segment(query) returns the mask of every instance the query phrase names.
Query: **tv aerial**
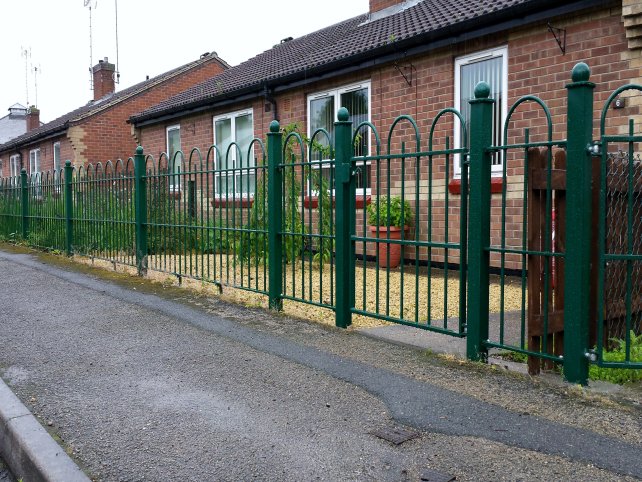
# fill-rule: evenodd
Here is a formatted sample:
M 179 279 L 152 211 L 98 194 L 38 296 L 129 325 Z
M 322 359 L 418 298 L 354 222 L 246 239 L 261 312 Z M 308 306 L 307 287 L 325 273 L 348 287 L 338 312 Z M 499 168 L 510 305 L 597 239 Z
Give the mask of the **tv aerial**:
M 88 7 L 89 11 L 89 49 L 90 63 L 89 67 L 90 79 L 90 90 L 94 90 L 93 81 L 93 74 L 92 70 L 93 64 L 93 47 L 92 24 L 92 9 L 95 9 L 97 6 L 97 0 L 83 0 L 84 4 L 84 7 Z

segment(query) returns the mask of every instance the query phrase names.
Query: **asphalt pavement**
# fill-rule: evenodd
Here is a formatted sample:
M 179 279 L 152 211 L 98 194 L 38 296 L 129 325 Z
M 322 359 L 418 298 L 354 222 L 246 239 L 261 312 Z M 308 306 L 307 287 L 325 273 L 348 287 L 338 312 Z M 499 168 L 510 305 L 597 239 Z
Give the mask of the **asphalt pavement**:
M 0 456 L 0 482 L 15 482 L 15 478 L 14 478 L 12 473 L 9 470 L 6 464 L 2 458 Z
M 413 349 L 255 309 L 247 309 L 134 278 L 92 272 L 64 263 L 55 267 L 40 256 L 0 251 L 0 375 L 92 479 L 109 481 L 170 480 L 432 480 L 439 476 L 457 476 L 457 480 L 631 480 L 642 477 L 641 409 L 590 399 L 571 387 L 553 388 L 521 376 L 493 372 L 485 367 L 445 362 Z M 415 438 L 397 445 L 375 435 L 376 431 L 405 430 Z

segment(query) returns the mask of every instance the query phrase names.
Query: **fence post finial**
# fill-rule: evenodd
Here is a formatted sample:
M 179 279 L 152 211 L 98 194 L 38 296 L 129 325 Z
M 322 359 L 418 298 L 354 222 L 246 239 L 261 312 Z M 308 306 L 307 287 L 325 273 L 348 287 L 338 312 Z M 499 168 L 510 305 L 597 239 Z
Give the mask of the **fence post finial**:
M 591 155 L 586 148 L 592 142 L 593 118 L 593 95 L 595 84 L 589 82 L 590 70 L 586 63 L 578 63 L 573 69 L 571 77 L 573 82 L 566 86 L 568 98 L 567 131 L 566 244 L 570 247 L 565 254 L 564 305 L 564 376 L 570 382 L 584 385 L 588 384 L 588 352 L 590 311 L 591 233 L 592 228 L 591 209 L 591 182 L 592 174 Z

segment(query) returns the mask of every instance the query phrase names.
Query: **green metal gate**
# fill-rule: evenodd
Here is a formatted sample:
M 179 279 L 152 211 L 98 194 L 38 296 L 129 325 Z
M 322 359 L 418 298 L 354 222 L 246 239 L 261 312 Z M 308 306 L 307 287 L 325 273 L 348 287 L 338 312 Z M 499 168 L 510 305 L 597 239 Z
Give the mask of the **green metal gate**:
M 356 264 L 351 266 L 354 286 L 351 313 L 460 337 L 466 336 L 466 255 L 468 220 L 468 157 L 466 124 L 461 113 L 451 108 L 441 110 L 431 123 L 426 149 L 422 149 L 421 134 L 414 118 L 404 115 L 397 117 L 389 128 L 385 153 L 382 153 L 380 136 L 373 124 L 365 122 L 357 126 L 351 138 L 354 147 L 360 138 L 371 135 L 375 140 L 375 155 L 352 155 L 350 167 L 353 178 L 368 170 L 372 179 L 371 198 L 367 199 L 367 187 L 363 184 L 358 193 L 353 182 L 350 186 L 349 199 L 362 201 L 360 210 L 350 207 L 349 212 L 352 217 L 351 249 L 360 256 Z M 452 148 L 449 135 L 436 140 L 436 133 L 446 120 L 456 120 L 463 126 L 463 148 Z M 461 196 L 451 194 L 449 187 L 456 162 L 461 168 Z M 455 226 L 450 220 L 459 216 L 459 221 Z
M 642 92 L 642 85 L 626 85 L 613 92 L 603 107 L 600 122 L 600 145 L 595 147 L 601 151 L 599 175 L 598 242 L 597 310 L 595 314 L 596 344 L 591 360 L 601 367 L 642 369 L 642 161 L 640 154 L 642 134 L 635 134 L 634 120 L 630 118 L 626 134 L 607 134 L 607 116 L 616 99 L 622 98 L 622 94 L 628 91 Z

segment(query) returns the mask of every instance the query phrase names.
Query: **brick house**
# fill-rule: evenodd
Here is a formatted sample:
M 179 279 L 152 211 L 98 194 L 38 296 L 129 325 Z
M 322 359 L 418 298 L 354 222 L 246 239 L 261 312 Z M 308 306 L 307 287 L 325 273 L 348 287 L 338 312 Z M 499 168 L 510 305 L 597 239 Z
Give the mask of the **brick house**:
M 294 122 L 308 135 L 321 126 L 332 133 L 332 123 L 340 106 L 348 107 L 355 125 L 364 120 L 373 122 L 381 137 L 382 154 L 386 149 L 389 128 L 397 116 L 408 113 L 416 120 L 421 136 L 420 150 L 426 150 L 431 121 L 442 108 L 455 107 L 466 117 L 476 82 L 487 79 L 497 102 L 495 112 L 495 143 L 501 143 L 502 126 L 509 107 L 522 96 L 532 94 L 541 97 L 551 109 L 554 139 L 566 138 L 566 88 L 572 67 L 581 60 L 590 64 L 595 90 L 596 114 L 613 89 L 629 82 L 642 83 L 642 9 L 636 0 L 598 1 L 505 0 L 460 2 L 455 0 L 370 0 L 370 12 L 296 39 L 285 39 L 277 46 L 130 118 L 136 141 L 152 155 L 197 147 L 204 153 L 213 142 L 224 149 L 233 140 L 246 147 L 253 136 L 265 139 L 270 121 L 277 118 L 283 127 Z M 445 168 L 443 162 L 435 171 L 444 181 L 433 188 L 433 229 L 443 229 L 446 191 L 450 196 L 448 224 L 451 238 L 458 237 L 460 177 L 458 156 Z M 521 216 L 524 163 L 514 163 L 507 168 L 507 244 L 521 245 Z M 540 110 L 526 105 L 514 114 L 508 133 L 509 144 L 523 138 L 525 126 L 530 128 L 531 140 L 545 140 L 546 127 Z M 493 160 L 492 238 L 498 243 L 500 206 L 498 201 L 502 188 L 502 158 Z M 633 97 L 608 120 L 610 131 L 625 131 L 629 117 L 640 119 L 641 97 Z M 405 175 L 405 192 L 412 200 L 417 183 L 421 194 L 421 236 L 426 236 L 427 184 L 422 174 L 418 184 L 412 168 Z M 461 130 L 450 115 L 436 129 L 434 149 L 444 148 L 447 136 L 452 147 L 461 145 Z M 414 132 L 407 123 L 399 126 L 390 142 L 391 153 L 414 148 Z M 372 165 L 364 167 L 357 186 L 365 201 L 376 192 Z M 399 193 L 402 170 L 394 163 L 390 167 L 390 186 L 379 184 L 380 192 Z M 360 145 L 363 153 L 375 154 L 374 137 L 365 135 Z M 241 185 L 237 196 L 252 198 Z
M 16 176 L 24 166 L 29 174 L 61 168 L 63 160 L 70 159 L 74 165 L 130 157 L 136 145 L 131 136 L 131 129 L 126 122 L 130 115 L 155 104 L 225 70 L 230 66 L 214 53 L 207 53 L 197 60 L 119 91 L 115 92 L 114 72 L 116 67 L 106 58 L 93 67 L 94 99 L 86 104 L 46 124 L 39 123 L 39 110 L 32 107 L 26 115 L 27 123 L 26 132 L 0 145 L 0 162 L 10 168 L 3 171 L 4 176 Z

